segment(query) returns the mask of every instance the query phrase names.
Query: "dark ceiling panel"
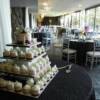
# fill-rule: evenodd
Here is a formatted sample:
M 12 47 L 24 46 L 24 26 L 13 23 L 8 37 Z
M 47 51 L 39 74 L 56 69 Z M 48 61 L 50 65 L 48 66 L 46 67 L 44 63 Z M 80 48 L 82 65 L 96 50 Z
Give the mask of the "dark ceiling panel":
M 11 4 L 11 7 L 36 7 L 37 9 L 38 5 L 38 0 L 10 0 Z

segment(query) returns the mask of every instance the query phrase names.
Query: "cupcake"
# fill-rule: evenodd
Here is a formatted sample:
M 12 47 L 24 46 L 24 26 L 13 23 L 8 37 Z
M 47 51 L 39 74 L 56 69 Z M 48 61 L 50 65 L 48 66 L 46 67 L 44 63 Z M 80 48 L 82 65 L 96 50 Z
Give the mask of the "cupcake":
M 18 54 L 17 51 L 12 49 L 11 51 L 10 49 L 10 57 L 15 58 L 19 55 Z
M 31 67 L 28 67 L 29 75 L 34 76 L 36 75 L 36 68 L 32 66 L 33 67 L 29 66 Z
M 28 69 L 25 65 L 22 65 L 21 68 L 21 74 L 24 75 L 28 75 L 29 74 Z
M 38 74 L 40 71 L 40 66 L 38 62 L 36 64 L 36 70 Z
M 6 67 L 5 65 L 5 70 L 6 72 L 10 72 L 11 74 L 12 70 L 12 65 L 7 65 Z
M 5 71 L 5 66 L 8 64 L 4 63 L 1 63 L 0 65 L 0 69 L 1 71 Z
M 26 83 L 31 86 L 35 85 L 34 84 L 34 82 L 33 78 L 29 78 Z
M 9 57 L 10 55 L 10 51 L 9 51 L 5 49 L 3 53 L 4 58 L 5 57 Z
M 38 80 L 40 81 L 37 81 L 36 85 L 39 85 L 41 90 L 44 86 L 44 82 L 42 80 Z
M 0 86 L 1 88 L 5 88 L 7 85 L 7 81 L 1 78 L 0 79 Z
M 30 94 L 31 90 L 31 86 L 27 84 L 23 87 L 23 93 L 28 94 Z
M 14 88 L 16 92 L 20 92 L 22 89 L 22 83 L 21 83 L 17 81 L 14 83 Z
M 33 55 L 32 52 L 26 52 L 26 59 L 28 60 L 32 60 L 33 59 Z
M 22 59 L 26 59 L 26 56 L 24 52 L 22 50 L 19 54 L 19 58 Z
M 13 71 L 12 72 L 16 74 L 20 74 L 20 67 L 16 65 L 14 65 L 12 69 Z
M 7 89 L 10 91 L 14 91 L 14 83 L 10 81 L 8 81 L 7 84 Z
M 37 73 L 34 77 L 34 80 L 37 81 L 40 79 L 40 75 L 38 74 Z
M 31 90 L 31 94 L 35 96 L 36 96 L 40 95 L 41 91 L 40 90 L 40 85 L 34 85 Z

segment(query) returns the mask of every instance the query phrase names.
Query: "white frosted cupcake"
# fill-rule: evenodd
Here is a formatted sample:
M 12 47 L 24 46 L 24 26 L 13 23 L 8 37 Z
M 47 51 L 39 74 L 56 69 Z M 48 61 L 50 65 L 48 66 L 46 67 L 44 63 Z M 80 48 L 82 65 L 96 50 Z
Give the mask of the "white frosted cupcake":
M 40 66 L 38 62 L 36 64 L 36 70 L 38 74 L 40 71 Z
M 24 52 L 22 51 L 20 51 L 19 56 L 20 59 L 26 59 L 26 56 Z
M 32 66 L 33 67 L 30 66 L 28 67 L 29 75 L 34 76 L 36 75 L 36 68 Z
M 34 76 L 34 80 L 36 81 L 40 79 L 40 77 L 39 73 Z
M 38 80 L 40 81 L 37 81 L 36 85 L 39 85 L 41 90 L 44 86 L 44 82 L 42 80 Z
M 26 52 L 26 59 L 31 60 L 33 59 L 33 53 L 31 51 L 27 51 L 29 52 Z
M 3 53 L 4 58 L 5 57 L 9 57 L 10 55 L 10 51 L 5 49 Z
M 34 84 L 34 82 L 33 78 L 29 78 L 26 83 L 31 86 L 35 85 Z
M 0 65 L 0 69 L 1 71 L 5 71 L 5 66 L 8 64 L 4 63 L 1 63 Z
M 41 91 L 40 90 L 40 85 L 34 85 L 31 90 L 31 94 L 35 96 L 36 96 L 40 95 Z
M 6 67 L 5 65 L 5 70 L 6 72 L 10 72 L 11 74 L 13 66 L 11 65 L 7 65 Z
M 10 52 L 10 57 L 15 58 L 19 55 L 18 54 L 17 51 L 12 49 Z
M 23 93 L 28 94 L 30 94 L 31 90 L 31 86 L 27 84 L 23 87 Z
M 24 75 L 28 75 L 28 73 L 29 75 L 28 70 L 27 66 L 23 65 L 21 67 L 21 74 Z
M 1 88 L 5 88 L 7 85 L 7 81 L 1 78 L 0 79 L 0 86 Z
M 14 83 L 14 88 L 16 92 L 20 92 L 22 89 L 22 83 L 17 81 Z
M 14 65 L 12 69 L 13 71 L 12 72 L 16 74 L 20 74 L 20 67 L 16 65 Z
M 8 81 L 7 84 L 7 89 L 10 91 L 14 91 L 14 83 L 10 81 Z

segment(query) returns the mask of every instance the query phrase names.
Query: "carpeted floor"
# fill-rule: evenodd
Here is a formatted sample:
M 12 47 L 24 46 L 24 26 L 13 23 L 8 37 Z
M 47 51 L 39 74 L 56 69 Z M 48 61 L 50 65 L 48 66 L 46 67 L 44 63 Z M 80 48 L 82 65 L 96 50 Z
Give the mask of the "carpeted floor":
M 62 67 L 66 65 L 67 63 L 67 62 L 62 60 L 62 51 L 61 47 L 51 47 L 47 52 L 49 56 L 50 60 L 52 63 L 52 65 L 56 64 L 58 68 L 59 67 Z M 92 80 L 94 86 L 96 98 L 96 100 L 100 100 L 100 66 L 98 66 L 100 65 L 96 66 L 91 70 L 88 69 L 90 68 L 86 68 L 85 66 L 85 68 L 88 72 Z

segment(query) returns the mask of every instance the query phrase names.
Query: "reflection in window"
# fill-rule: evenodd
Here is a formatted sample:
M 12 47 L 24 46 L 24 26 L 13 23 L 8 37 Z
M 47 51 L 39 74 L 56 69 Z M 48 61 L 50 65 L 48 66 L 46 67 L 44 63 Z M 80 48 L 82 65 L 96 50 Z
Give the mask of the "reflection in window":
M 76 12 L 78 13 L 73 13 L 72 16 L 72 28 L 79 28 L 80 26 L 80 12 Z
M 96 13 L 95 26 L 95 30 L 96 32 L 100 32 L 100 7 L 97 7 L 96 9 Z
M 86 26 L 88 26 L 91 32 L 92 31 L 94 30 L 94 25 L 95 13 L 95 7 L 94 9 L 90 9 L 86 11 Z
M 84 30 L 85 22 L 85 10 L 84 10 L 80 12 L 80 29 L 83 30 Z
M 61 16 L 60 19 L 60 25 L 63 26 L 64 26 L 64 24 L 65 16 Z
M 71 23 L 71 15 L 66 15 L 65 18 L 65 27 L 69 28 Z

